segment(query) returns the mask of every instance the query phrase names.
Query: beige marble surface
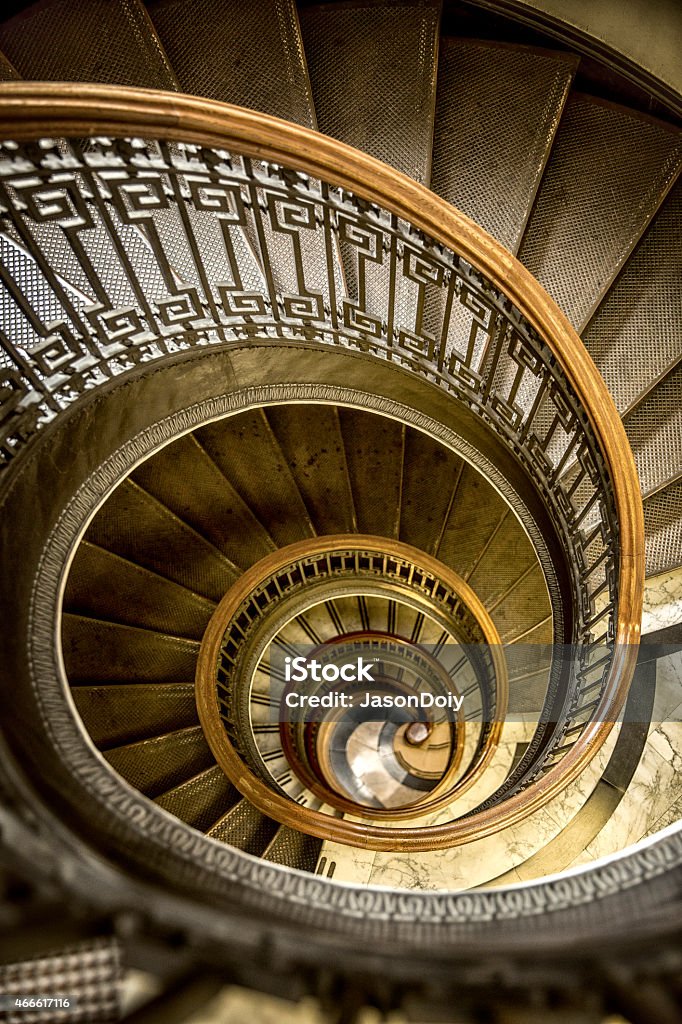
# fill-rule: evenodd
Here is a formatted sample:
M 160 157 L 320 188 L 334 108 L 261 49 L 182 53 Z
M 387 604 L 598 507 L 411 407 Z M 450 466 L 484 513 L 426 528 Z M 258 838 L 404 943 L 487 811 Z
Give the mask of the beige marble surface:
M 645 582 L 642 628 L 644 634 L 678 623 L 682 621 L 682 567 L 673 571 L 649 578 Z

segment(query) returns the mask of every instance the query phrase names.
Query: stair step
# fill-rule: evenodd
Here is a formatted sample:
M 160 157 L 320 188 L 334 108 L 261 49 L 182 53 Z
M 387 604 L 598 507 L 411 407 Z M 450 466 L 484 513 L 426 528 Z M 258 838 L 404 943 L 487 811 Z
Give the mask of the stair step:
M 258 409 L 213 423 L 196 431 L 196 437 L 226 478 L 263 525 L 278 546 L 283 546 L 313 536 L 314 532 L 308 513 L 288 464 L 281 451 L 263 410 Z M 261 478 L 268 481 L 267 491 L 262 487 Z M 257 465 L 258 475 L 253 471 Z
M 315 128 L 315 116 L 295 4 L 294 0 L 261 0 L 256 4 L 245 3 L 241 0 L 152 0 L 148 5 L 149 13 L 183 92 L 249 108 L 309 127 Z
M 197 725 L 109 750 L 103 753 L 109 764 L 131 784 L 147 796 L 155 797 L 211 766 L 214 762 L 214 757 L 207 744 L 201 727 Z
M 370 1 L 347 4 L 325 4 L 302 8 L 299 13 L 319 130 L 377 158 L 425 184 L 429 182 L 433 134 L 440 0 L 391 3 Z
M 264 860 L 296 869 L 314 873 L 323 841 L 282 825 L 268 845 L 262 856 Z
M 680 355 L 679 312 L 682 302 L 682 248 L 679 242 L 682 225 L 682 180 L 678 180 L 663 204 L 656 217 L 590 321 L 582 336 L 586 346 L 608 386 L 617 408 L 623 414 L 635 403 L 639 395 L 654 383 Z
M 182 728 L 197 725 L 197 715 L 193 682 L 165 684 L 82 685 L 71 688 L 72 697 L 91 738 L 100 749 L 128 744 Z
M 238 577 L 238 571 L 220 553 L 217 549 L 183 522 L 162 504 L 130 480 L 125 480 L 116 489 L 94 518 L 86 534 L 87 540 L 147 568 L 212 601 L 218 602 Z
M 555 300 L 578 331 L 584 327 L 647 226 L 679 172 L 682 155 L 682 139 L 674 128 L 633 112 L 587 96 L 572 94 L 568 99 L 556 139 L 519 252 L 519 258 Z
M 152 683 L 185 682 L 194 678 L 199 643 L 146 630 L 66 613 L 63 617 L 62 642 L 66 673 L 72 685 L 83 683 L 130 682 L 147 682 Z
M 255 808 L 250 802 L 244 798 L 228 811 L 207 831 L 207 835 L 254 855 L 259 855 L 263 853 L 279 828 L 279 824 L 268 818 Z
M 201 639 L 215 604 L 144 568 L 104 549 L 84 541 L 79 545 L 70 571 L 64 599 L 64 607 L 67 611 L 94 618 L 99 618 L 197 640 Z
M 338 410 L 359 533 L 397 537 L 399 530 L 405 435 L 405 427 L 395 421 L 358 410 L 343 408 Z
M 517 249 L 536 194 L 578 61 L 571 55 L 495 42 L 443 37 L 440 47 L 432 180 L 432 190 L 466 214 L 514 253 Z
M 24 79 L 70 81 L 94 81 L 124 86 L 177 90 L 176 79 L 141 0 L 90 0 L 85 4 L 80 0 L 49 0 L 43 3 L 35 4 L 0 25 L 0 47 Z
M 682 563 L 682 482 L 678 482 L 659 492 L 644 503 L 645 542 L 646 552 L 646 576 L 656 575 L 677 567 Z
M 267 418 L 286 460 L 308 512 L 315 531 L 319 534 L 347 533 L 356 531 L 355 514 L 343 439 L 340 427 L 338 409 L 324 405 L 297 405 L 293 406 L 273 406 L 267 410 Z
M 532 566 L 537 565 L 537 557 L 530 541 L 522 526 L 511 511 L 505 518 L 485 549 L 483 556 L 467 581 L 484 604 L 500 603 L 515 592 L 522 583 L 526 573 Z
M 643 494 L 656 490 L 682 474 L 682 361 L 658 386 L 657 385 L 625 421 L 625 429 L 632 448 Z
M 275 544 L 240 496 L 234 489 L 193 435 L 187 435 L 159 452 L 154 459 L 142 464 L 132 475 L 132 479 L 223 553 L 232 564 L 243 570 L 275 550 Z
M 461 459 L 456 455 L 420 431 L 408 430 L 405 440 L 399 539 L 429 553 L 434 553 L 450 510 L 453 492 L 460 479 Z
M 161 807 L 189 825 L 205 832 L 220 816 L 224 814 L 241 799 L 241 795 L 227 778 L 218 765 L 214 765 L 193 777 L 156 797 L 155 802 Z

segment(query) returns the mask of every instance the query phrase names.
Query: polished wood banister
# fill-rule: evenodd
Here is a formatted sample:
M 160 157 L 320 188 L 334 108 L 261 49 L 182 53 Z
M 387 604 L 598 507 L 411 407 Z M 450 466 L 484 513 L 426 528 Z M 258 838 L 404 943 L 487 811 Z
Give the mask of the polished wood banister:
M 463 214 L 400 172 L 319 133 L 255 112 L 203 99 L 154 91 L 85 84 L 9 82 L 0 86 L 0 122 L 3 138 L 22 140 L 44 137 L 105 135 L 159 138 L 230 149 L 241 154 L 282 164 L 381 205 L 469 262 L 506 295 L 552 351 L 594 431 L 612 485 L 619 530 L 618 608 L 614 629 L 615 650 L 602 698 L 591 723 L 565 757 L 527 790 L 457 824 L 423 829 L 419 849 L 437 848 L 485 835 L 520 819 L 543 804 L 579 775 L 607 736 L 623 704 L 637 659 L 644 575 L 644 525 L 638 478 L 625 431 L 605 384 L 572 326 L 543 288 L 514 257 Z M 332 830 L 324 835 L 361 846 L 370 844 L 364 827 L 343 821 L 343 839 Z M 401 829 L 392 829 L 381 849 L 401 849 Z M 279 818 L 277 799 L 271 792 L 263 811 Z

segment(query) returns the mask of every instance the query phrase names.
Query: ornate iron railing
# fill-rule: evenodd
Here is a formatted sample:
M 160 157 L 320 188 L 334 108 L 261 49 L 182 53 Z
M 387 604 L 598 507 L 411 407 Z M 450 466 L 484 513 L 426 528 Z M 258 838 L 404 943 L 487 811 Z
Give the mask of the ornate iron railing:
M 541 754 L 533 744 L 503 795 L 543 778 L 534 795 L 518 793 L 506 806 L 530 808 L 575 777 L 603 741 L 627 690 L 636 654 L 643 578 L 643 525 L 636 473 L 619 417 L 581 342 L 554 304 L 516 260 L 462 215 L 407 178 L 340 143 L 253 112 L 169 94 L 99 87 L 15 83 L 2 88 L 0 170 L 0 236 L 2 293 L 0 455 L 9 466 L 47 425 L 116 376 L 174 357 L 185 349 L 272 342 L 355 350 L 397 365 L 431 382 L 463 404 L 496 434 L 528 472 L 550 513 L 572 570 L 574 642 L 580 652 L 559 720 Z

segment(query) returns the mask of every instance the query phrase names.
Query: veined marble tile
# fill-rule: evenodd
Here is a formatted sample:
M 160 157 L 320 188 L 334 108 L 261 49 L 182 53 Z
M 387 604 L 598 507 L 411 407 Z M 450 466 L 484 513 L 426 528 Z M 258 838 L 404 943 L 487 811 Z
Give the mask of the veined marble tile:
M 643 615 L 642 622 L 642 634 L 648 633 L 682 621 L 682 566 L 681 568 L 645 580 Z
M 680 709 L 682 702 L 682 650 L 675 653 L 659 659 L 656 666 L 656 687 L 651 722 L 658 723 L 669 721 L 679 721 L 682 716 Z
M 334 881 L 342 881 L 365 885 L 369 882 L 371 870 L 376 853 L 372 850 L 357 848 L 344 845 L 325 840 L 322 845 L 318 861 L 324 856 L 327 860 L 323 874 L 327 876 L 330 864 L 335 863 L 333 874 Z

